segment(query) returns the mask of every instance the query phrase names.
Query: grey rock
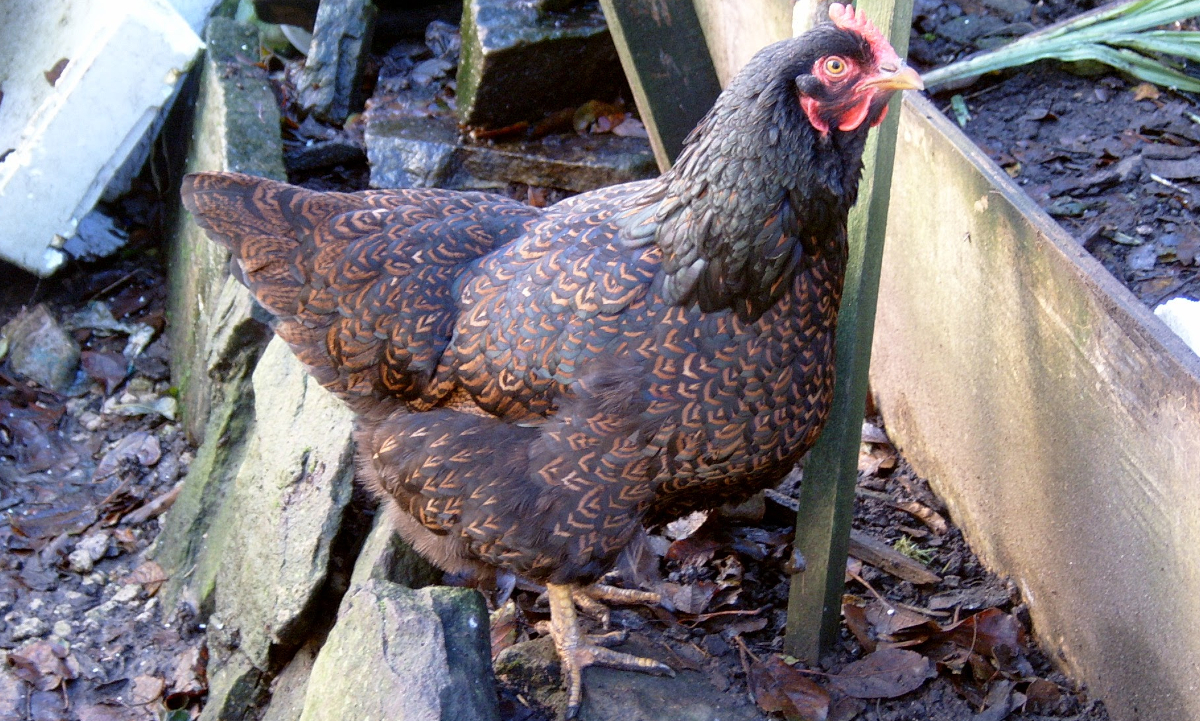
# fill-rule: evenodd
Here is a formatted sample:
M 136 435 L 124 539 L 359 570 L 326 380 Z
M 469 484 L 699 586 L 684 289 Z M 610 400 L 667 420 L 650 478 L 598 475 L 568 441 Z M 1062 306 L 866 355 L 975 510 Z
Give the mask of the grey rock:
M 475 591 L 439 587 L 411 590 L 385 581 L 369 580 L 362 586 L 352 587 L 342 601 L 337 620 L 317 658 L 308 683 L 302 721 L 340 721 L 344 719 L 422 719 L 454 721 L 498 721 L 499 715 L 489 659 L 488 616 L 482 597 Z
M 371 579 L 386 581 L 410 588 L 419 588 L 441 583 L 442 573 L 420 555 L 394 531 L 392 523 L 388 520 L 386 512 L 381 507 L 372 529 L 359 553 L 350 582 L 351 586 L 361 586 Z
M 285 154 L 286 165 L 292 172 L 301 172 L 330 167 L 340 164 L 355 162 L 366 158 L 363 148 L 354 142 L 343 139 L 332 139 L 330 140 L 311 140 L 306 143 L 298 143 L 288 148 Z
M 6 663 L 0 664 L 0 719 L 14 720 L 26 718 L 27 705 L 26 696 L 29 685 L 25 683 L 12 672 L 10 665 L 5 658 Z
M 226 290 L 229 253 L 208 239 L 187 213 L 180 210 L 170 239 L 168 312 L 173 322 L 169 325 L 173 385 L 179 389 L 185 432 L 198 445 L 204 438 L 210 412 L 229 398 L 216 387 L 245 370 L 245 361 L 257 357 L 265 343 L 254 343 L 241 325 L 242 319 L 223 317 L 212 312 L 222 293 L 237 293 L 236 288 Z M 245 61 L 259 45 L 255 28 L 217 16 L 210 21 L 206 33 L 207 51 L 201 69 L 186 170 L 231 170 L 285 181 L 277 104 L 264 70 Z M 224 355 L 224 369 L 232 374 L 218 381 L 210 377 L 210 341 L 225 327 L 228 335 L 239 335 L 241 343 Z M 248 298 L 233 310 L 249 314 Z
M 739 694 L 731 694 L 717 687 L 707 675 L 695 671 L 676 669 L 677 677 L 671 678 L 591 666 L 585 671 L 583 701 L 578 718 L 582 721 L 762 721 L 769 718 L 760 713 Z M 566 696 L 561 684 L 558 658 L 550 639 L 544 637 L 505 649 L 495 658 L 494 668 L 499 681 L 544 708 L 561 711 L 565 708 Z M 663 649 L 634 633 L 618 650 L 656 659 L 671 665 L 674 660 L 663 655 Z
M 318 653 L 321 647 L 321 642 L 314 639 L 302 646 L 273 681 L 271 689 L 271 699 L 260 721 L 297 721 L 303 711 L 308 682 Z
M 92 260 L 108 256 L 114 253 L 128 241 L 128 233 L 117 226 L 113 218 L 100 209 L 93 209 L 80 220 L 75 234 L 64 243 L 63 250 L 75 259 Z
M 594 98 L 608 99 L 617 95 L 625 86 L 624 76 L 602 12 L 594 2 L 565 13 L 540 13 L 535 4 L 522 0 L 467 0 L 464 4 L 461 59 L 457 76 L 457 107 L 461 121 L 472 126 L 501 127 L 518 121 L 540 119 L 543 114 L 580 104 Z
M 538 140 L 497 144 L 493 146 L 471 145 L 464 149 L 463 169 L 472 176 L 580 192 L 610 185 L 656 177 L 659 172 L 647 139 L 606 134 L 568 135 L 551 136 Z
M 68 562 L 70 569 L 74 572 L 82 574 L 89 573 L 93 570 L 94 562 L 89 553 L 85 550 L 78 549 L 71 552 L 68 556 Z
M 47 623 L 41 619 L 34 616 L 25 616 L 15 620 L 10 632 L 12 641 L 17 642 L 27 639 L 41 637 L 46 635 L 50 629 Z
M 339 2 L 322 2 L 318 10 L 313 31 L 313 37 L 298 90 L 301 105 L 322 120 L 341 124 L 362 101 L 359 90 L 359 82 L 370 46 L 377 11 L 370 0 L 343 0 Z
M 247 290 L 222 268 L 216 276 L 206 280 L 202 274 L 186 275 L 187 282 L 172 286 L 172 301 L 195 320 L 194 333 L 184 336 L 194 356 L 176 357 L 172 370 L 189 378 L 184 394 L 185 425 L 205 421 L 200 430 L 190 434 L 203 439 L 189 468 L 179 496 L 161 522 L 163 527 L 151 553 L 170 578 L 162 592 L 167 608 L 182 600 L 195 610 L 210 610 L 218 557 L 210 552 L 210 536 L 221 537 L 224 527 L 218 525 L 254 429 L 254 391 L 251 374 L 270 335 L 268 328 L 252 318 L 254 305 Z M 210 305 L 192 304 L 178 294 L 181 288 L 203 286 L 220 279 L 220 288 L 210 296 Z M 217 247 L 204 237 L 193 240 Z
M 965 45 L 974 43 L 977 39 L 1001 30 L 1005 25 L 1004 21 L 992 16 L 967 14 L 949 21 L 938 27 L 936 32 L 946 38 Z
M 438 187 L 463 189 L 502 186 L 512 182 L 579 192 L 614 184 L 655 177 L 659 173 L 648 141 L 642 138 L 602 134 L 581 136 L 573 134 L 548 136 L 542 139 L 490 144 L 468 144 L 460 141 L 457 128 L 452 119 L 444 117 L 381 117 L 369 116 L 365 136 L 371 168 L 371 184 L 375 187 Z
M 77 342 L 62 328 L 44 305 L 40 304 L 23 312 L 7 324 L 0 333 L 8 342 L 8 363 L 14 372 L 43 386 L 61 392 L 66 391 L 75 379 L 80 357 L 80 349 Z
M 54 623 L 51 631 L 54 636 L 60 639 L 68 639 L 72 633 L 72 626 L 69 621 L 59 620 Z
M 425 44 L 433 53 L 436 57 L 450 62 L 452 67 L 457 65 L 461 51 L 461 36 L 458 26 L 439 20 L 435 20 L 426 27 L 425 38 Z
M 369 120 L 365 134 L 368 158 L 371 169 L 371 186 L 379 188 L 453 187 L 451 181 L 457 168 L 458 133 L 451 122 L 432 118 L 404 118 L 384 122 Z
M 983 5 L 1000 14 L 1010 21 L 1017 21 L 1028 20 L 1031 15 L 1032 3 L 1028 0 L 981 0 Z
M 253 373 L 254 423 L 242 463 L 208 531 L 206 546 L 194 573 L 202 579 L 213 575 L 212 609 L 222 626 L 210 625 L 210 700 L 202 719 L 233 719 L 230 695 L 253 700 L 262 684 L 269 682 L 276 670 L 271 659 L 293 654 L 319 619 L 316 603 L 330 579 L 332 552 L 342 531 L 354 475 L 351 412 L 310 377 L 282 340 L 275 339 L 264 352 Z
M 1156 245 L 1152 243 L 1136 247 L 1126 255 L 1126 262 L 1130 269 L 1138 271 L 1147 271 L 1153 269 L 1157 261 L 1158 255 L 1158 250 Z
M 69 554 L 68 559 L 71 570 L 77 573 L 90 573 L 95 562 L 103 558 L 107 551 L 109 543 L 109 534 L 103 531 L 87 535 L 77 543 L 73 551 Z

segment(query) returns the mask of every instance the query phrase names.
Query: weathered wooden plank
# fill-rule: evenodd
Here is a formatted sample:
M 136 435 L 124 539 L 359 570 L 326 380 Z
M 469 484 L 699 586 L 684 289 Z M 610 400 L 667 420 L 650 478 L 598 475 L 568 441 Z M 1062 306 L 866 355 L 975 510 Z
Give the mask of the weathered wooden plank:
M 722 86 L 726 85 L 743 65 L 759 50 L 767 45 L 791 36 L 793 0 L 739 0 L 733 3 L 726 0 L 694 0 L 695 11 L 702 29 L 715 70 Z
M 870 135 L 864 157 L 864 170 L 857 203 L 849 219 L 850 254 L 835 343 L 836 366 L 833 408 L 828 424 L 806 462 L 794 545 L 806 560 L 805 570 L 792 577 L 785 647 L 791 655 L 812 662 L 837 639 L 857 470 L 857 462 L 870 361 L 878 280 L 888 209 L 900 97 L 895 97 L 888 118 Z M 888 37 L 902 58 L 907 51 L 913 2 L 909 0 L 862 0 L 857 4 Z
M 642 119 L 649 133 L 652 146 L 661 171 L 668 169 L 679 152 L 686 137 L 712 105 L 721 89 L 711 58 L 705 50 L 705 39 L 691 0 L 600 0 L 606 19 Z
M 1019 584 L 1041 641 L 1101 698 L 1114 720 L 1162 721 L 1200 718 L 1200 446 L 1200 360 L 1019 189 L 977 147 L 925 100 L 910 96 L 905 104 L 896 161 L 871 378 L 891 436 L 917 471 L 929 478 L 984 563 Z

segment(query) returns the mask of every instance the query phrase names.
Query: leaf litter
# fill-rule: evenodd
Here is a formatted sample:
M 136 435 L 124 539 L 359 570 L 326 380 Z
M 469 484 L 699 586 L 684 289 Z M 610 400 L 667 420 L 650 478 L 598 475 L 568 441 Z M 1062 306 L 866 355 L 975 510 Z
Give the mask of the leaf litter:
M 207 693 L 206 655 L 201 632 L 190 617 L 162 613 L 156 593 L 167 579 L 160 566 L 142 556 L 158 531 L 158 515 L 168 508 L 193 455 L 180 426 L 161 412 L 124 416 L 122 406 L 144 404 L 165 409 L 172 398 L 164 324 L 166 294 L 162 271 L 153 267 L 151 252 L 135 261 L 120 259 L 67 271 L 50 281 L 9 290 L 0 306 L 0 324 L 37 299 L 81 347 L 75 382 L 61 394 L 17 376 L 7 363 L 0 367 L 0 510 L 0 547 L 0 719 L 8 709 L 19 709 L 17 717 L 90 721 L 157 719 L 172 710 L 198 709 Z

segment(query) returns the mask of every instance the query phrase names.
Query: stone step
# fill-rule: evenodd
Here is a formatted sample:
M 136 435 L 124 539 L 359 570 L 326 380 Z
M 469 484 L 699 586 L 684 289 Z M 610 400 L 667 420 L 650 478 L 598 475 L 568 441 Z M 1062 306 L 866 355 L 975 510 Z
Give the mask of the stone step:
M 655 177 L 659 173 L 647 139 L 606 134 L 572 135 L 551 135 L 540 139 L 478 144 L 463 141 L 452 116 L 435 117 L 369 117 L 365 133 L 372 187 L 438 187 L 459 189 L 497 187 L 517 183 L 581 192 L 604 186 Z

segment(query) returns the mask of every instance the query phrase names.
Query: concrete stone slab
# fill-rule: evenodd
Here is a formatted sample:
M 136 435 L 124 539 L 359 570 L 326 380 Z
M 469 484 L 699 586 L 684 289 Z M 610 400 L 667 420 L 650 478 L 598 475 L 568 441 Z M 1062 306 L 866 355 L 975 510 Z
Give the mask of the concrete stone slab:
M 46 2 L 11 2 L 0 5 L 0 80 L 4 93 L 4 111 L 0 116 L 0 212 L 6 232 L 0 236 L 0 257 L 39 275 L 52 274 L 66 259 L 60 248 L 76 229 L 167 105 L 202 47 L 201 39 L 165 0 L 55 0 Z
M 930 479 L 975 550 L 991 568 L 1017 581 L 1044 647 L 1105 703 L 1112 718 L 1151 721 L 1200 718 L 1200 641 L 1194 631 L 1200 624 L 1200 502 L 1200 360 L 928 101 L 911 94 L 905 98 L 898 142 L 870 378 L 891 437 L 917 471 Z
M 487 144 L 470 144 L 460 141 L 457 127 L 452 117 L 377 117 L 369 113 L 365 136 L 373 187 L 439 187 L 459 189 L 502 186 L 512 182 L 579 192 L 614 184 L 655 177 L 658 171 L 649 143 L 646 139 L 607 134 L 589 135 L 554 135 L 539 139 Z
M 457 107 L 461 121 L 471 126 L 501 127 L 520 121 L 540 120 L 544 114 L 584 103 L 591 99 L 609 100 L 626 87 L 620 63 L 603 15 L 596 3 L 585 3 L 564 13 L 540 13 L 535 4 L 524 0 L 467 0 L 463 5 L 461 60 L 457 77 Z

